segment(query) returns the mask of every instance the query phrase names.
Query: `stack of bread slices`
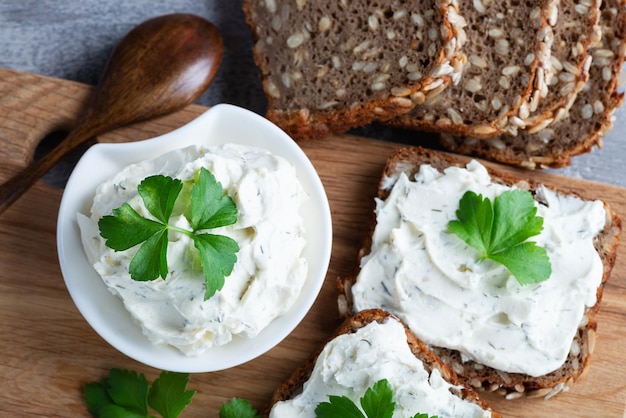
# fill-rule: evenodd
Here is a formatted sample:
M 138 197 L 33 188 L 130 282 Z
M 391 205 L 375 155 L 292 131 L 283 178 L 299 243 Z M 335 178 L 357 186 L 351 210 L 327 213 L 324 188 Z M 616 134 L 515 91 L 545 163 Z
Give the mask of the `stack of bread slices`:
M 373 122 L 382 122 L 396 127 L 437 133 L 444 149 L 528 168 L 562 167 L 570 164 L 572 157 L 602 145 L 602 139 L 613 125 L 613 113 L 623 100 L 618 84 L 626 47 L 626 30 L 623 0 L 549 0 L 519 1 L 471 0 L 351 1 L 317 2 L 306 0 L 244 0 L 244 11 L 255 40 L 254 53 L 268 101 L 267 116 L 297 140 L 306 140 L 339 133 Z

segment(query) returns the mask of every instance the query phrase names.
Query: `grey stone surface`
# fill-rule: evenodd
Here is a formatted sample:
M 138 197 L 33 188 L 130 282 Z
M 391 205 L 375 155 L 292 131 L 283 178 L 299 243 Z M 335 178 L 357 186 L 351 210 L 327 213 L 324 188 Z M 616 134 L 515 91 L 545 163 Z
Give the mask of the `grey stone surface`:
M 225 53 L 221 68 L 214 83 L 197 102 L 204 105 L 227 103 L 238 105 L 262 114 L 265 108 L 258 72 L 253 62 L 251 51 L 252 40 L 241 10 L 241 0 L 83 0 L 79 1 L 57 0 L 0 0 L 0 67 L 40 74 L 92 84 L 96 83 L 110 53 L 115 45 L 132 27 L 152 17 L 175 12 L 193 13 L 207 18 L 218 26 L 225 40 Z M 585 156 L 577 157 L 571 167 L 554 171 L 559 174 L 622 186 L 626 186 L 626 166 L 623 161 L 626 154 L 626 108 L 618 109 L 615 127 L 605 139 L 605 147 Z M 356 133 L 383 140 L 397 140 L 405 143 L 414 141 L 420 134 L 373 126 L 357 130 Z

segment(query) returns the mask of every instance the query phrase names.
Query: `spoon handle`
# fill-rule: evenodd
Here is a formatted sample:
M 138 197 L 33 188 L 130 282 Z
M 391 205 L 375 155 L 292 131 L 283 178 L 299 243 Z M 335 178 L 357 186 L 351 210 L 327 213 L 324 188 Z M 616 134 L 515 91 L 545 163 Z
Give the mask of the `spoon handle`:
M 88 130 L 84 129 L 80 126 L 70 132 L 67 137 L 48 153 L 38 160 L 30 164 L 7 181 L 0 185 L 0 215 L 38 180 L 69 152 L 70 152 L 87 139 L 93 136 L 92 130 Z
M 217 27 L 199 16 L 179 13 L 157 17 L 146 21 L 129 32 L 116 47 L 108 62 L 101 80 L 76 129 L 46 156 L 28 166 L 0 187 L 0 214 L 66 154 L 94 136 L 125 125 L 159 116 L 179 110 L 190 104 L 206 90 L 217 73 L 223 54 L 223 40 Z

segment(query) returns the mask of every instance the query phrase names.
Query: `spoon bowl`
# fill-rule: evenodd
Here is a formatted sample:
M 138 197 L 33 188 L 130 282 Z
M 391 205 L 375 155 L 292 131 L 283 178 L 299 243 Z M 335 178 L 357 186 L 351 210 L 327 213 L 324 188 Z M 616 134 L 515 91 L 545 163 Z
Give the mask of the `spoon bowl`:
M 95 136 L 122 126 L 174 112 L 194 102 L 208 87 L 217 73 L 223 54 L 223 41 L 219 31 L 213 24 L 198 16 L 189 14 L 171 14 L 150 19 L 131 30 L 120 42 L 114 50 L 107 64 L 101 80 L 74 129 L 48 154 L 29 165 L 16 175 L 0 186 L 0 214 L 64 156 Z

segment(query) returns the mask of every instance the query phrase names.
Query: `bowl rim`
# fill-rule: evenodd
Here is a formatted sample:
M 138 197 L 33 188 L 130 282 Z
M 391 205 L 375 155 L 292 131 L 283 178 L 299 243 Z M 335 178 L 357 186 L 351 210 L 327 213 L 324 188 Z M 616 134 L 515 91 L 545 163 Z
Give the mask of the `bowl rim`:
M 67 288 L 78 310 L 93 329 L 112 346 L 130 358 L 155 368 L 170 371 L 196 373 L 223 370 L 248 362 L 275 347 L 297 327 L 312 307 L 321 289 L 328 271 L 332 246 L 332 223 L 329 202 L 320 177 L 308 157 L 292 138 L 274 124 L 256 113 L 233 105 L 220 104 L 212 107 L 190 122 L 164 135 L 136 142 L 95 144 L 80 159 L 69 178 L 61 200 L 57 221 L 57 252 L 62 274 Z M 233 143 L 261 147 L 286 158 L 296 167 L 296 172 L 310 199 L 301 207 L 306 230 L 307 244 L 303 253 L 308 262 L 308 273 L 301 293 L 289 311 L 274 320 L 257 336 L 251 339 L 236 337 L 225 345 L 211 348 L 199 356 L 187 356 L 170 346 L 152 344 L 143 334 L 124 307 L 120 298 L 111 294 L 98 274 L 88 261 L 81 242 L 76 213 L 89 214 L 96 186 L 111 177 L 122 168 L 135 162 L 153 158 L 166 152 L 193 144 L 215 145 Z

